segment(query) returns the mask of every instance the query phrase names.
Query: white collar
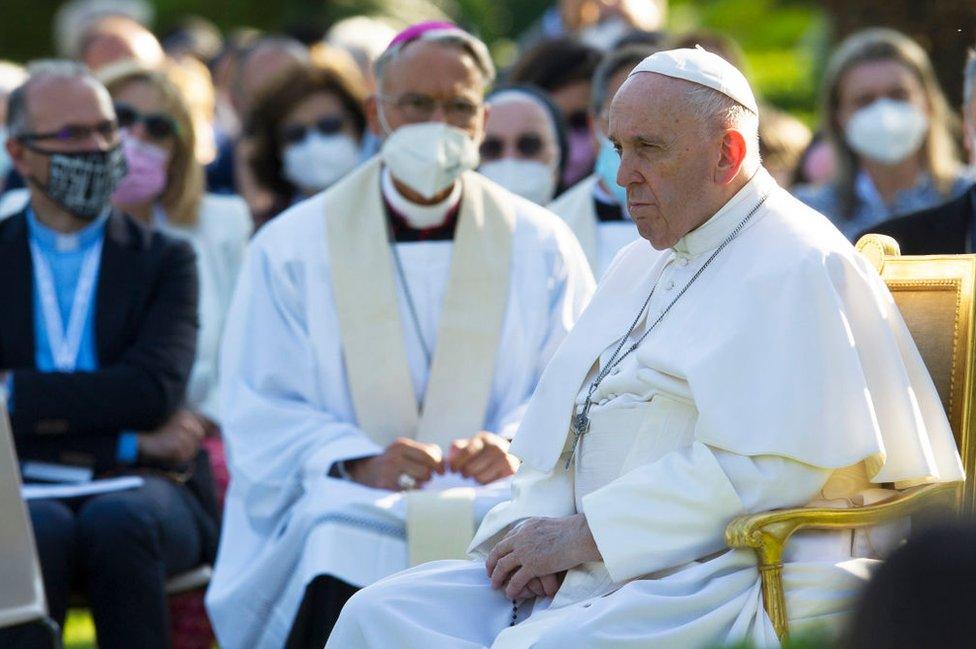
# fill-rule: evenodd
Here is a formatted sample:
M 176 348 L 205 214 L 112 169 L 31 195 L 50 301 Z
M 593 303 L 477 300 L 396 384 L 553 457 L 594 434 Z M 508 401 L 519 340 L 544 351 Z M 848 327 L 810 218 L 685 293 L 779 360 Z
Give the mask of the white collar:
M 755 206 L 761 198 L 777 187 L 775 179 L 761 166 L 748 182 L 711 217 L 703 224 L 680 239 L 672 248 L 678 256 L 695 257 L 720 245 Z
M 388 168 L 384 167 L 382 171 L 381 180 L 382 193 L 392 208 L 406 219 L 411 226 L 417 229 L 425 229 L 437 226 L 442 224 L 453 207 L 460 201 L 462 189 L 461 181 L 456 181 L 452 190 L 446 198 L 434 205 L 421 205 L 413 202 L 404 197 L 396 188 L 391 174 Z

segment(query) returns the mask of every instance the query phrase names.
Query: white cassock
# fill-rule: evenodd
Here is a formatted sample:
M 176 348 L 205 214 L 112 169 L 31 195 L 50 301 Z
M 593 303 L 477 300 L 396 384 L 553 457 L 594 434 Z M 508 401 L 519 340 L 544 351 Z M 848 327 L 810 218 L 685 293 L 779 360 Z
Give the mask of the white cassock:
M 639 238 L 635 224 L 626 214 L 623 220 L 602 221 L 598 218 L 595 201 L 600 199 L 609 203 L 615 199 L 599 186 L 599 177 L 594 174 L 585 178 L 568 190 L 546 207 L 562 218 L 570 227 L 580 243 L 596 278 L 601 278 L 618 252 L 626 246 Z
M 581 318 L 544 373 L 511 450 L 524 461 L 513 483 L 513 497 L 487 514 L 470 549 L 476 561 L 435 562 L 385 579 L 354 596 L 345 607 L 327 647 L 476 648 L 694 648 L 747 639 L 759 646 L 779 646 L 762 604 L 760 581 L 753 552 L 726 549 L 723 532 L 729 520 L 744 513 L 810 504 L 844 508 L 883 498 L 896 486 L 963 479 L 963 470 L 939 398 L 893 300 L 880 277 L 824 217 L 797 202 L 763 170 L 705 224 L 662 253 L 639 241 L 620 253 Z M 860 532 L 811 532 L 797 534 L 788 546 L 784 576 L 790 622 L 795 631 L 839 624 L 880 553 L 906 530 L 898 524 Z M 511 627 L 512 603 L 488 584 L 482 559 L 512 526 L 531 516 L 561 517 L 583 512 L 604 560 L 570 569 L 556 597 L 520 603 L 517 624 Z M 567 433 L 573 404 L 581 402 L 593 377 L 594 360 L 605 363 L 654 286 L 648 318 L 656 318 L 765 194 L 769 198 L 644 341 L 597 389 L 591 427 L 567 471 L 573 435 Z
M 426 241 L 395 244 L 420 328 L 414 327 L 400 278 L 394 270 L 381 201 L 379 162 L 376 158 L 327 191 L 299 204 L 265 226 L 251 243 L 227 323 L 221 362 L 223 422 L 232 480 L 226 501 L 221 544 L 206 603 L 222 647 L 282 647 L 308 583 L 318 575 L 329 575 L 361 587 L 412 565 L 414 532 L 428 535 L 421 552 L 468 529 L 454 557 L 461 557 L 485 512 L 508 496 L 510 478 L 483 487 L 452 474 L 435 478 L 425 490 L 404 495 L 327 476 L 335 462 L 377 454 L 400 433 L 445 445 L 483 429 L 511 438 L 545 366 L 591 296 L 594 284 L 583 254 L 568 228 L 552 214 L 473 173 L 464 174 L 460 214 L 454 241 Z M 467 521 L 449 525 L 422 507 L 424 496 L 460 495 L 445 505 L 463 513 L 467 502 Z M 479 396 L 478 381 L 484 381 L 483 401 L 478 412 L 455 408 Z M 440 413 L 448 428 L 429 422 L 428 412 Z M 418 335 L 435 354 L 430 369 Z M 389 288 L 387 311 L 382 308 L 385 287 Z M 508 242 L 492 248 L 490 237 Z M 425 403 L 419 423 L 416 404 Z
M 205 194 L 201 201 L 196 222 L 190 225 L 181 225 L 170 222 L 161 208 L 157 207 L 154 218 L 156 226 L 168 234 L 188 240 L 193 246 L 196 253 L 200 289 L 199 304 L 199 329 L 196 358 L 187 386 L 184 406 L 220 424 L 218 377 L 218 356 L 227 313 L 244 256 L 244 251 L 253 228 L 250 213 L 245 202 L 236 196 Z

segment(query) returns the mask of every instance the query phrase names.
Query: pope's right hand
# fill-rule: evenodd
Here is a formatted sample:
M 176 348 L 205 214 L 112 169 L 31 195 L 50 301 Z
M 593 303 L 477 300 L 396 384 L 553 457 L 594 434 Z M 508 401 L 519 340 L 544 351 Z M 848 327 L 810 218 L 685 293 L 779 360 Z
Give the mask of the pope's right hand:
M 361 484 L 375 488 L 398 491 L 404 488 L 399 484 L 402 473 L 413 477 L 417 488 L 429 481 L 434 473 L 444 474 L 443 454 L 437 444 L 427 444 L 403 437 L 397 439 L 379 455 L 346 462 L 346 469 L 352 479 Z

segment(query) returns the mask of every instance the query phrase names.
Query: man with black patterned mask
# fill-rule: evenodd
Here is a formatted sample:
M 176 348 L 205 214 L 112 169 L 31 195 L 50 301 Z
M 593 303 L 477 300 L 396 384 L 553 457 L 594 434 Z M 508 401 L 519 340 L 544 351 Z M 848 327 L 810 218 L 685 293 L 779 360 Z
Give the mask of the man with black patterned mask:
M 44 62 L 31 67 L 29 79 L 10 94 L 7 121 L 10 137 L 6 146 L 16 170 L 27 182 L 31 202 L 0 225 L 0 393 L 5 393 L 24 481 L 79 481 L 136 470 L 139 486 L 90 496 L 28 501 L 51 617 L 63 625 L 70 589 L 84 575 L 100 647 L 169 647 L 169 627 L 164 578 L 212 560 L 216 534 L 216 504 L 206 494 L 209 463 L 199 451 L 203 428 L 177 413 L 195 356 L 198 294 L 195 257 L 189 244 L 151 230 L 111 207 L 110 197 L 126 170 L 115 113 L 108 93 L 83 65 L 69 62 Z M 0 647 L 50 646 L 25 629 L 0 633 Z M 192 474 L 189 482 L 178 482 L 163 475 Z M 146 474 L 146 466 L 162 470 Z
M 31 189 L 31 201 L 37 213 L 47 216 L 54 225 L 71 230 L 80 229 L 100 215 L 107 207 L 116 184 L 126 173 L 124 157 L 119 147 L 119 133 L 110 96 L 97 82 L 52 76 L 34 81 L 31 90 L 31 111 L 23 111 L 24 124 L 12 123 L 8 149 L 14 164 Z

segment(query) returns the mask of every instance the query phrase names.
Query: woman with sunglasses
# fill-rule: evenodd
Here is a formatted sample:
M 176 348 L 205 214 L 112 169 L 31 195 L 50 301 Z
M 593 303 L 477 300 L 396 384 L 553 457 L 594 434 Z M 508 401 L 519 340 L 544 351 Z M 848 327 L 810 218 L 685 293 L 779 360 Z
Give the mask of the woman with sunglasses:
M 111 67 L 100 77 L 112 96 L 128 170 L 111 199 L 115 206 L 139 220 L 190 241 L 196 250 L 200 292 L 197 356 L 187 389 L 185 408 L 211 435 L 214 445 L 220 421 L 217 396 L 218 368 L 217 357 L 226 313 L 252 226 L 245 202 L 236 196 L 206 194 L 204 190 L 204 170 L 195 157 L 196 134 L 188 106 L 176 85 L 170 81 L 165 72 L 153 71 L 127 63 Z
M 337 66 L 325 67 L 312 63 L 293 70 L 262 92 L 245 120 L 245 129 L 253 135 L 254 146 L 250 162 L 255 177 L 260 184 L 274 192 L 276 199 L 271 209 L 265 214 L 255 214 L 255 221 L 258 227 L 295 202 L 326 189 L 356 167 L 363 158 L 362 147 L 366 123 L 364 108 L 365 85 L 355 69 Z
M 486 134 L 480 148 L 481 163 L 479 172 L 514 193 L 543 206 L 547 205 L 561 190 L 561 178 L 566 165 L 567 136 L 562 116 L 555 104 L 542 93 L 529 87 L 512 86 L 494 91 L 486 100 L 490 110 L 485 126 Z

